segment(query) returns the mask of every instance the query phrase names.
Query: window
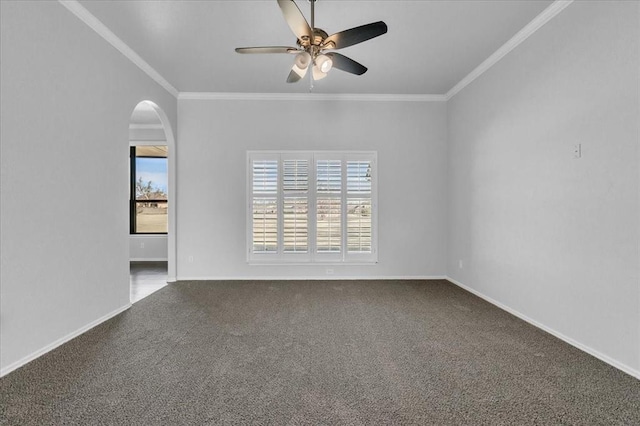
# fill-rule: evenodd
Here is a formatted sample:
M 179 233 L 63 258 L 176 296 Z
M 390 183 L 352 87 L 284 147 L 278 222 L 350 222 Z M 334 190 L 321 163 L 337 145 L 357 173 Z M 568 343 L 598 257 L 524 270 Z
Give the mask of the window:
M 377 261 L 376 238 L 376 152 L 313 152 L 301 151 L 297 152 L 248 152 L 248 260 L 253 263 L 317 263 L 321 262 L 346 263 L 351 262 L 372 263 Z
M 168 179 L 167 146 L 136 146 L 130 148 L 131 157 L 130 162 L 130 234 L 166 234 L 168 229 Z

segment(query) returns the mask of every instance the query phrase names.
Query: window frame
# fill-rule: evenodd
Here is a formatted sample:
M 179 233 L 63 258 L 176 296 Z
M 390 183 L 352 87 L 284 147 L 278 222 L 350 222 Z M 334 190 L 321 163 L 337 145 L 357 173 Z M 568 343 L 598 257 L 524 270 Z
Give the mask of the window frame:
M 167 161 L 167 173 L 168 171 L 168 154 L 166 157 L 142 156 L 136 155 L 136 148 L 142 146 L 167 146 L 162 144 L 146 145 L 136 144 L 138 145 L 130 145 L 130 163 L 129 174 L 130 208 L 129 213 L 130 235 L 142 236 L 147 235 L 157 235 L 159 236 L 168 235 L 168 231 L 162 232 L 137 232 L 137 203 L 142 202 L 136 198 L 136 180 L 137 171 L 136 158 L 165 158 Z M 169 201 L 168 196 L 166 200 L 154 199 L 144 200 L 144 202 L 153 202 L 167 204 L 167 214 Z
M 328 265 L 335 264 L 369 265 L 378 263 L 378 168 L 376 151 L 247 151 L 246 160 L 246 237 L 247 263 L 259 265 L 322 264 Z M 277 160 L 277 240 L 277 250 L 273 252 L 253 252 L 253 161 L 264 161 Z M 284 252 L 284 230 L 283 226 L 284 216 L 283 165 L 285 160 L 308 160 L 307 219 L 307 252 Z M 317 189 L 317 162 L 324 160 L 341 160 L 341 190 L 339 197 L 331 194 L 330 198 L 339 198 L 341 207 L 341 241 L 339 253 L 317 253 L 317 201 L 319 197 Z M 347 206 L 349 198 L 371 198 L 371 252 L 348 252 L 348 241 Z M 347 192 L 347 161 L 369 161 L 371 165 L 371 191 L 368 197 L 364 194 L 351 194 Z

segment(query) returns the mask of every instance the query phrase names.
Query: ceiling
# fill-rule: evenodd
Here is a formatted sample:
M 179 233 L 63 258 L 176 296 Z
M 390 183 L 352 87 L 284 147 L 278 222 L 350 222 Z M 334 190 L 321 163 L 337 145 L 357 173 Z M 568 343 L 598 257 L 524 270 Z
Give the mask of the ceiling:
M 498 49 L 553 2 L 549 0 L 377 0 L 316 0 L 315 24 L 330 34 L 364 24 L 382 20 L 388 25 L 388 34 L 339 51 L 368 67 L 369 71 L 360 77 L 333 69 L 327 78 L 316 82 L 313 91 L 319 93 L 384 94 L 444 94 Z M 275 0 L 121 1 L 83 0 L 79 2 L 181 92 L 296 93 L 309 92 L 309 79 L 291 85 L 285 82 L 293 61 L 293 55 L 241 55 L 234 52 L 235 47 L 258 46 L 295 46 L 296 38 L 287 25 Z M 310 22 L 310 5 L 308 0 L 296 0 L 299 7 Z

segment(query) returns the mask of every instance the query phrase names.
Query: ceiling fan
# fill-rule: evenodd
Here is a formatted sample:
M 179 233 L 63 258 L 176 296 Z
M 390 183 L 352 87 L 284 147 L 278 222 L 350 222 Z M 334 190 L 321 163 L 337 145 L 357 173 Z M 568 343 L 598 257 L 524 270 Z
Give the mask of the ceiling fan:
M 314 80 L 319 80 L 327 76 L 332 67 L 356 75 L 362 75 L 368 70 L 365 66 L 341 54 L 334 52 L 334 50 L 345 48 L 385 34 L 387 30 L 387 25 L 381 21 L 368 24 L 342 31 L 329 36 L 324 30 L 315 27 L 315 15 L 314 6 L 316 0 L 308 0 L 311 5 L 311 26 L 306 20 L 294 0 L 277 0 L 286 21 L 297 38 L 297 47 L 276 46 L 235 48 L 236 53 L 251 54 L 261 53 L 296 54 L 294 62 L 286 83 L 293 83 L 302 79 L 307 73 L 309 66 L 313 67 L 311 75 Z

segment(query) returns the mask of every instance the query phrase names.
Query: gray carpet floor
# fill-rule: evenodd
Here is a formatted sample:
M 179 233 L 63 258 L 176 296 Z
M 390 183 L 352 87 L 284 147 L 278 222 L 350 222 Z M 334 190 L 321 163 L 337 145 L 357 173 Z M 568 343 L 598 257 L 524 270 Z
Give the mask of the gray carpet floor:
M 9 425 L 83 424 L 88 425 L 271 424 L 275 425 L 446 424 L 640 424 L 640 382 L 445 281 L 242 281 L 234 282 L 184 282 L 168 285 L 123 313 L 10 374 L 0 380 L 0 422 Z

